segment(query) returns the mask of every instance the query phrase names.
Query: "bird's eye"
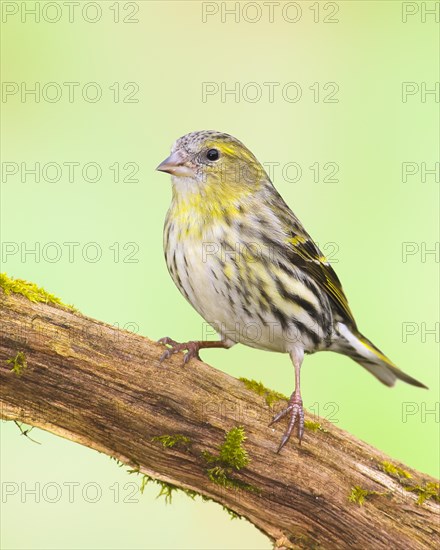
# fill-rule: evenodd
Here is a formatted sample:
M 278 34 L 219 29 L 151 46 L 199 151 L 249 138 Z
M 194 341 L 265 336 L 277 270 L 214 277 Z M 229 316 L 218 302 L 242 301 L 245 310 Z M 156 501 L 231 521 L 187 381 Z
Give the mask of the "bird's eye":
M 215 161 L 219 159 L 220 154 L 218 150 L 216 149 L 209 149 L 207 152 L 206 156 L 209 161 Z

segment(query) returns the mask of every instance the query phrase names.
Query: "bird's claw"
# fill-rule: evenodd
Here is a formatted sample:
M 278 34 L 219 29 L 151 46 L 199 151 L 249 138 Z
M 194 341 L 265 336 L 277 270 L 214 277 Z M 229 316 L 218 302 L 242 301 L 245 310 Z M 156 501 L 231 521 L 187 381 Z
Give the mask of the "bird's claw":
M 193 342 L 179 343 L 168 337 L 164 337 L 157 341 L 159 343 L 170 346 L 161 356 L 159 360 L 160 363 L 172 356 L 172 355 L 181 351 L 186 351 L 183 359 L 183 363 L 186 364 L 193 358 L 196 358 L 200 360 L 199 351 L 200 347 L 197 342 Z
M 289 413 L 290 417 L 287 429 L 283 436 L 277 451 L 278 454 L 289 440 L 296 423 L 299 442 L 301 444 L 304 431 L 304 413 L 302 400 L 300 396 L 294 393 L 290 399 L 288 406 L 275 416 L 274 417 L 269 425 L 270 426 L 277 422 Z
M 178 343 L 174 340 L 169 337 L 164 337 L 162 338 L 161 338 L 157 341 L 159 344 L 170 345 L 177 345 Z

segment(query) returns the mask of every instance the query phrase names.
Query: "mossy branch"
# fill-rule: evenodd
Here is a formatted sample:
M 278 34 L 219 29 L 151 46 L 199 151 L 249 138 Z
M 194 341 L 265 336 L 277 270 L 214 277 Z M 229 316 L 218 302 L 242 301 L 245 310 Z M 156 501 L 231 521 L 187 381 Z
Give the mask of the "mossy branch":
M 181 356 L 174 356 L 164 364 L 158 363 L 163 347 L 147 339 L 86 317 L 37 286 L 2 275 L 0 281 L 0 418 L 36 426 L 114 457 L 142 476 L 142 484 L 155 480 L 160 486 L 161 494 L 169 500 L 173 491 L 180 489 L 193 499 L 197 495 L 220 502 L 230 513 L 246 518 L 272 539 L 277 548 L 391 548 L 420 549 L 440 547 L 438 481 L 393 460 L 325 420 L 308 417 L 305 436 L 301 447 L 294 441 L 278 455 L 275 451 L 284 427 L 267 428 L 272 414 L 284 404 L 284 397 L 254 381 L 237 380 L 197 360 L 182 368 Z

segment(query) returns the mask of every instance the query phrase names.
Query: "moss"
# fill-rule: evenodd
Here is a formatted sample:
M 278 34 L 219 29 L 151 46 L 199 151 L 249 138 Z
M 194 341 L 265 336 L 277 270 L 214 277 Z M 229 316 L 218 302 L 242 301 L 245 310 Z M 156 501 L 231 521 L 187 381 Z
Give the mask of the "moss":
M 27 366 L 27 361 L 24 352 L 20 351 L 18 351 L 14 357 L 7 360 L 6 363 L 12 365 L 11 371 L 18 375 L 22 375 L 23 371 Z
M 418 497 L 416 503 L 418 505 L 423 505 L 424 502 L 428 500 L 433 500 L 440 503 L 440 492 L 439 483 L 429 482 L 422 484 L 412 480 L 412 476 L 410 473 L 396 465 L 387 461 L 383 461 L 379 463 L 379 467 L 387 474 L 397 479 L 406 491 L 417 493 Z
M 396 477 L 400 480 L 402 478 L 408 479 L 412 477 L 410 473 L 403 469 L 390 462 L 386 461 L 383 461 L 379 463 L 379 467 L 386 473 L 394 477 Z
M 172 435 L 168 435 L 156 436 L 151 439 L 152 442 L 160 442 L 164 448 L 171 448 L 175 446 L 182 446 L 188 448 L 191 442 L 190 438 L 180 434 L 176 434 Z
M 221 462 L 229 466 L 238 470 L 248 465 L 250 461 L 247 452 L 243 447 L 243 443 L 246 439 L 245 431 L 243 427 L 234 427 L 225 435 L 225 442 L 220 447 L 219 458 Z
M 244 378 L 238 378 L 245 384 L 246 388 L 252 391 L 265 398 L 266 404 L 270 407 L 276 402 L 283 400 L 288 401 L 288 397 L 280 393 L 270 389 L 266 388 L 262 383 L 257 381 Z M 328 431 L 318 422 L 313 421 L 309 420 L 305 420 L 305 428 L 313 432 L 319 431 L 326 432 Z
M 140 489 L 142 495 L 148 483 L 152 483 L 156 484 L 161 488 L 156 498 L 164 497 L 167 504 L 170 504 L 172 501 L 172 496 L 173 492 L 177 491 L 178 487 L 172 484 L 168 483 L 158 480 L 156 480 L 147 475 L 143 475 L 141 482 Z
M 72 311 L 76 311 L 75 307 L 63 303 L 59 298 L 33 283 L 20 279 L 15 279 L 7 276 L 6 273 L 0 273 L 0 286 L 7 295 L 12 293 L 21 295 L 33 302 L 40 302 L 48 304 L 56 304 Z
M 214 455 L 206 451 L 201 453 L 206 462 L 212 466 L 206 470 L 208 478 L 214 483 L 226 488 L 232 488 L 246 490 L 252 492 L 259 492 L 259 489 L 249 484 L 243 482 L 237 479 L 233 476 L 233 472 L 241 469 L 249 464 L 250 460 L 247 452 L 242 445 L 246 438 L 245 432 L 243 427 L 235 427 L 226 434 L 224 443 L 220 446 L 218 454 Z
M 125 464 L 115 457 L 111 456 L 110 455 L 109 459 L 115 461 L 118 466 L 118 467 L 122 467 L 126 465 Z
M 246 436 L 243 427 L 235 427 L 226 434 L 224 443 L 220 446 L 218 454 L 214 455 L 206 451 L 202 453 L 203 458 L 211 465 L 206 471 L 208 478 L 213 482 L 225 488 L 233 488 L 257 492 L 258 489 L 242 481 L 235 478 L 231 475 L 234 470 L 239 470 L 249 464 L 249 458 L 247 453 L 243 446 Z M 143 493 L 148 483 L 155 483 L 161 488 L 158 497 L 163 496 L 168 504 L 172 501 L 172 496 L 175 491 L 180 491 L 193 499 L 199 494 L 194 491 L 180 488 L 172 484 L 155 479 L 142 473 L 140 488 L 140 492 Z M 157 441 L 167 448 L 180 444 L 188 445 L 191 439 L 178 433 L 174 435 L 166 435 L 153 437 L 151 441 Z M 137 467 L 128 471 L 131 474 L 141 474 L 140 469 Z M 231 510 L 227 509 L 232 518 L 240 517 Z M 206 498 L 202 497 L 205 500 L 211 500 Z
M 374 495 L 381 494 L 375 491 L 371 491 L 364 489 L 357 485 L 353 487 L 348 499 L 351 503 L 352 502 L 359 504 L 361 507 L 364 503 L 365 499 L 372 495 Z
M 232 476 L 230 470 L 224 467 L 220 466 L 215 466 L 206 470 L 207 474 L 210 481 L 227 489 L 232 489 L 250 491 L 248 492 L 260 493 L 259 489 L 251 485 L 233 477 Z
M 173 492 L 179 491 L 194 499 L 198 493 L 194 491 L 187 489 L 180 488 L 175 485 L 153 478 L 147 475 L 140 472 L 139 467 L 132 469 L 128 470 L 128 474 L 142 474 L 141 482 L 139 489 L 140 493 L 143 494 L 146 486 L 150 483 L 156 484 L 161 488 L 156 498 L 163 496 L 166 503 L 172 503 L 172 498 Z
M 233 480 L 229 478 L 224 468 L 220 466 L 215 466 L 208 469 L 207 472 L 208 477 L 212 482 L 227 488 L 233 487 Z
M 304 424 L 305 428 L 313 432 L 320 431 L 324 432 L 328 432 L 329 431 L 322 427 L 322 425 L 318 422 L 309 420 L 305 420 Z
M 267 388 L 260 382 L 241 377 L 239 380 L 244 383 L 247 389 L 252 391 L 265 398 L 266 404 L 270 407 L 276 402 L 283 400 L 288 400 L 288 397 L 280 393 L 273 390 Z
M 181 488 L 169 483 L 153 478 L 146 474 L 142 474 L 140 471 L 140 466 L 138 465 L 134 468 L 127 471 L 130 474 L 142 475 L 141 482 L 139 488 L 140 493 L 143 494 L 146 487 L 149 483 L 155 484 L 159 486 L 160 490 L 156 498 L 163 496 L 167 504 L 172 503 L 172 497 L 174 492 L 181 492 L 193 500 L 198 496 L 205 502 L 214 502 L 212 499 L 193 490 Z M 241 516 L 226 506 L 222 508 L 229 514 L 231 519 L 241 519 Z M 125 465 L 117 459 L 113 457 L 109 457 L 116 461 L 118 466 Z
M 241 515 L 235 512 L 227 506 L 223 505 L 222 507 L 229 515 L 231 520 L 236 519 L 241 519 L 242 517 Z
M 405 487 L 407 491 L 415 492 L 418 494 L 417 505 L 423 505 L 424 502 L 431 499 L 439 503 L 440 503 L 440 488 L 439 483 L 429 482 L 424 485 L 417 485 Z
M 156 480 L 147 475 L 144 474 L 141 480 L 141 484 L 139 489 L 141 494 L 143 494 L 146 486 L 150 483 L 154 483 L 160 486 L 160 490 L 156 498 L 163 496 L 165 497 L 165 501 L 167 504 L 172 502 L 172 493 L 178 489 L 176 486 L 159 480 Z
M 248 465 L 250 460 L 246 451 L 243 446 L 246 436 L 243 427 L 234 427 L 225 436 L 225 440 L 220 447 L 218 455 L 213 455 L 205 450 L 202 455 L 208 463 L 218 463 L 225 467 L 238 470 Z

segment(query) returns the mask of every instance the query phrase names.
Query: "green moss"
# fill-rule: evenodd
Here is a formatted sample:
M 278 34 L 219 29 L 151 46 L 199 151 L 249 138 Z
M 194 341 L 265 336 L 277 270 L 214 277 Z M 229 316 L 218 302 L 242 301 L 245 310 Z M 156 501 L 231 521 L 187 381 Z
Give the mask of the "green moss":
M 228 489 L 244 490 L 249 492 L 260 493 L 259 489 L 236 478 L 232 477 L 230 469 L 220 466 L 215 466 L 212 468 L 210 468 L 206 471 L 209 479 L 214 483 Z
M 248 465 L 250 461 L 247 452 L 243 447 L 243 443 L 246 439 L 245 431 L 243 427 L 235 427 L 228 432 L 225 437 L 225 442 L 220 447 L 219 458 L 222 463 L 238 470 Z
M 160 442 L 164 448 L 171 448 L 177 445 L 182 446 L 187 448 L 191 442 L 190 438 L 180 434 L 176 434 L 172 435 L 168 435 L 156 436 L 151 439 L 152 442 Z
M 156 498 L 163 496 L 166 503 L 172 503 L 172 498 L 173 492 L 179 491 L 194 499 L 198 493 L 194 491 L 187 489 L 180 488 L 175 485 L 153 478 L 145 474 L 141 474 L 139 467 L 132 469 L 128 470 L 128 474 L 133 474 L 142 475 L 141 482 L 139 489 L 140 493 L 143 494 L 146 487 L 150 482 L 159 486 L 160 490 Z
M 224 487 L 229 488 L 233 486 L 233 480 L 228 477 L 224 468 L 220 466 L 215 466 L 208 469 L 207 472 L 208 478 L 213 482 Z
M 246 436 L 243 427 L 235 427 L 226 433 L 224 443 L 220 446 L 218 455 L 213 455 L 205 450 L 201 454 L 208 463 L 218 463 L 225 467 L 238 470 L 248 465 L 250 460 L 246 451 L 243 446 Z
M 364 503 L 365 499 L 372 495 L 376 495 L 381 494 L 376 491 L 371 491 L 364 489 L 357 485 L 353 487 L 348 499 L 351 503 L 352 502 L 359 504 L 361 507 Z
M 212 466 L 206 470 L 207 475 L 210 481 L 226 488 L 232 488 L 245 490 L 253 492 L 259 492 L 259 489 L 249 484 L 243 482 L 237 479 L 233 476 L 233 472 L 241 469 L 249 464 L 250 460 L 247 452 L 242 445 L 246 438 L 245 432 L 243 427 L 235 427 L 226 434 L 224 443 L 220 446 L 218 454 L 214 455 L 206 451 L 201 453 L 206 462 Z
M 424 502 L 431 499 L 439 503 L 440 503 L 440 490 L 439 483 L 429 482 L 424 485 L 417 485 L 405 487 L 406 491 L 416 492 L 418 495 L 417 504 L 422 506 Z
M 7 364 L 11 364 L 12 366 L 11 371 L 18 375 L 21 375 L 23 371 L 27 366 L 27 361 L 24 352 L 20 351 L 16 353 L 15 357 L 11 358 L 6 361 Z
M 222 507 L 230 516 L 230 518 L 231 520 L 236 519 L 241 519 L 242 517 L 241 515 L 235 512 L 227 506 L 223 505 Z
M 403 469 L 387 461 L 383 461 L 379 463 L 379 467 L 386 473 L 394 477 L 396 477 L 400 480 L 402 478 L 408 479 L 412 477 L 410 473 Z
M 156 480 L 147 475 L 143 475 L 141 482 L 140 491 L 142 495 L 148 483 L 153 483 L 159 486 L 160 490 L 156 498 L 164 497 L 167 504 L 170 504 L 172 501 L 172 494 L 180 489 L 175 485 L 158 480 Z
M 318 422 L 309 420 L 305 420 L 304 424 L 305 428 L 313 432 L 320 431 L 324 432 L 328 432 L 329 431 L 322 427 L 322 425 Z
M 141 481 L 141 484 L 139 489 L 142 495 L 144 492 L 145 488 L 149 483 L 153 483 L 157 484 L 160 488 L 160 490 L 156 498 L 163 496 L 167 504 L 172 502 L 172 495 L 173 491 L 177 491 L 178 489 L 176 486 L 159 480 L 156 480 L 147 475 L 143 474 Z
M 267 405 L 272 406 L 276 402 L 283 400 L 288 400 L 288 397 L 280 393 L 273 390 L 267 388 L 260 382 L 241 377 L 239 380 L 244 383 L 247 389 L 251 390 L 259 395 L 264 397 Z
M 109 459 L 115 461 L 118 466 L 118 467 L 122 467 L 126 465 L 123 463 L 118 459 L 112 456 L 110 456 Z
M 213 482 L 226 488 L 232 488 L 246 490 L 256 492 L 256 488 L 231 476 L 232 470 L 238 470 L 246 466 L 249 462 L 249 458 L 242 444 L 246 438 L 243 427 L 235 427 L 226 434 L 224 443 L 220 446 L 218 455 L 216 456 L 204 451 L 202 455 L 206 461 L 212 465 L 206 472 L 209 479 Z M 139 467 L 127 471 L 131 474 L 141 474 L 142 476 L 140 487 L 140 491 L 142 494 L 149 483 L 153 483 L 159 486 L 160 490 L 157 497 L 164 496 L 166 503 L 171 503 L 173 492 L 180 491 L 193 499 L 199 494 L 195 491 L 181 488 L 169 483 L 161 481 L 141 473 Z M 189 444 L 191 439 L 180 434 L 172 435 L 156 436 L 151 440 L 160 442 L 165 447 L 172 447 L 178 444 Z M 227 509 L 232 518 L 240 517 L 231 510 Z M 201 497 L 205 500 L 212 500 L 205 497 Z
M 65 308 L 73 311 L 77 311 L 73 306 L 65 304 L 57 297 L 38 286 L 34 283 L 29 282 L 22 279 L 15 279 L 7 276 L 6 273 L 0 273 L 0 286 L 7 295 L 12 293 L 21 295 L 33 302 L 40 302 L 48 304 L 55 304 L 60 305 Z
M 417 493 L 418 497 L 416 503 L 418 505 L 423 505 L 424 502 L 431 499 L 437 502 L 440 502 L 440 492 L 439 483 L 431 482 L 424 483 L 419 483 L 413 480 L 410 473 L 396 465 L 387 461 L 383 461 L 379 463 L 379 467 L 387 474 L 397 479 L 399 483 L 403 486 L 406 491 Z
M 129 474 L 141 475 L 141 482 L 139 488 L 140 493 L 143 494 L 146 487 L 149 483 L 160 486 L 160 490 L 156 498 L 163 496 L 167 504 L 172 502 L 173 493 L 180 492 L 184 494 L 193 500 L 194 500 L 196 496 L 200 497 L 203 501 L 215 502 L 210 498 L 205 496 L 193 490 L 181 488 L 169 483 L 153 478 L 146 474 L 140 473 L 140 466 L 137 464 L 135 468 L 128 470 Z M 229 514 L 231 519 L 237 519 L 243 517 L 224 505 L 223 509 Z M 116 461 L 119 466 L 123 465 L 119 460 L 113 457 L 109 457 Z
M 281 400 L 288 401 L 288 397 L 280 393 L 270 389 L 266 388 L 262 383 L 257 381 L 244 378 L 239 378 L 239 380 L 245 384 L 246 388 L 252 391 L 265 398 L 266 404 L 270 407 L 275 403 Z M 318 422 L 313 421 L 309 420 L 305 420 L 305 428 L 313 432 L 319 431 L 326 432 L 328 431 Z

